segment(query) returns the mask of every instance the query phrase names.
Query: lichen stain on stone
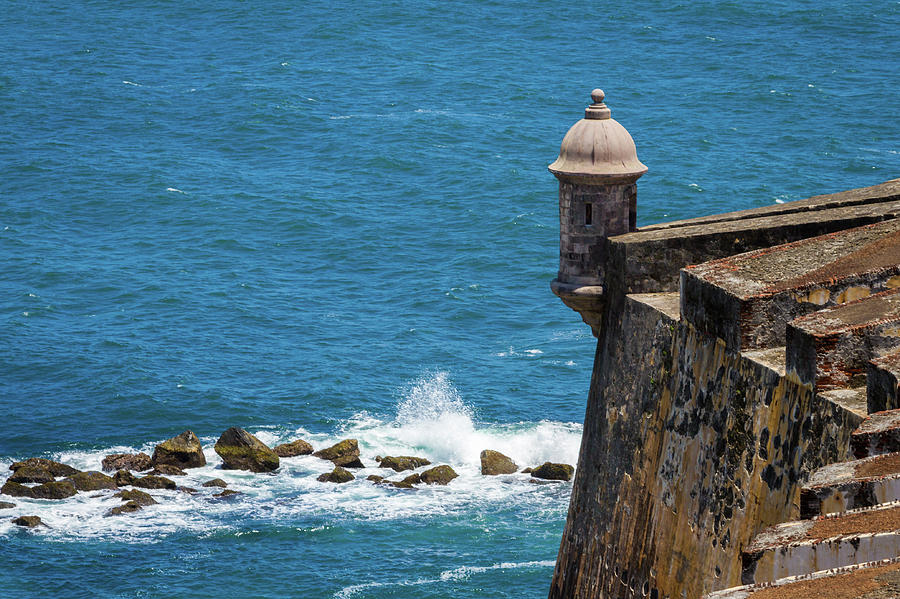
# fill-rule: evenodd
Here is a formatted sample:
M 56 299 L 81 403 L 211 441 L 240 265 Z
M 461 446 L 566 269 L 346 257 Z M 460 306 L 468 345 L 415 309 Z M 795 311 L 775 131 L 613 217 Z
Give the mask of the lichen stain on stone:
M 826 305 L 830 299 L 831 295 L 830 289 L 822 288 L 811 289 L 809 292 L 800 292 L 792 293 L 792 295 L 797 302 L 814 304 L 820 306 Z
M 868 286 L 852 286 L 847 288 L 836 297 L 835 303 L 840 304 L 868 297 L 872 291 Z

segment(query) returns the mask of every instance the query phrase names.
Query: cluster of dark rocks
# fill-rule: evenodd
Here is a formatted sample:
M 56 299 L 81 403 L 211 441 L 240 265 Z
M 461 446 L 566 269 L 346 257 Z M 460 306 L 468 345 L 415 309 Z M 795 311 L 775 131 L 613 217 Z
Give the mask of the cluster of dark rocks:
M 156 445 L 152 456 L 142 452 L 106 455 L 101 465 L 103 471 L 80 471 L 65 464 L 42 458 L 33 458 L 13 463 L 9 468 L 14 472 L 0 489 L 0 494 L 16 497 L 59 500 L 74 496 L 77 492 L 120 489 L 114 496 L 121 499 L 122 504 L 109 510 L 106 516 L 115 516 L 134 512 L 158 502 L 142 489 L 176 489 L 189 493 L 198 493 L 197 489 L 178 485 L 168 476 L 184 476 L 186 469 L 202 467 L 207 463 L 200 441 L 191 430 Z M 356 479 L 350 470 L 363 468 L 357 439 L 345 439 L 330 447 L 317 451 L 306 441 L 298 440 L 271 448 L 242 428 L 232 427 L 225 431 L 213 447 L 222 460 L 222 468 L 245 470 L 260 473 L 273 472 L 279 468 L 281 458 L 310 454 L 333 463 L 335 469 L 316 478 L 321 482 L 344 483 Z M 459 475 L 448 465 L 439 465 L 397 480 L 391 480 L 374 474 L 366 478 L 374 483 L 410 490 L 419 484 L 446 485 Z M 508 457 L 497 451 L 485 450 L 480 454 L 482 475 L 514 474 L 519 467 Z M 375 456 L 378 466 L 400 473 L 432 465 L 428 459 L 412 456 Z M 571 465 L 548 463 L 521 471 L 537 479 L 567 481 L 571 479 L 574 469 Z M 212 498 L 221 499 L 240 493 L 228 488 L 224 480 L 216 478 L 202 483 L 202 487 L 223 488 Z M 19 526 L 34 527 L 42 525 L 38 516 L 22 516 L 12 521 Z M 0 501 L 0 509 L 14 508 L 16 504 Z
M 493 450 L 483 450 L 480 455 L 482 475 L 489 475 L 512 474 L 517 472 L 518 467 L 508 456 Z M 568 464 L 546 462 L 540 466 L 524 468 L 520 473 L 529 474 L 535 479 L 558 481 L 570 481 L 574 473 L 574 467 Z

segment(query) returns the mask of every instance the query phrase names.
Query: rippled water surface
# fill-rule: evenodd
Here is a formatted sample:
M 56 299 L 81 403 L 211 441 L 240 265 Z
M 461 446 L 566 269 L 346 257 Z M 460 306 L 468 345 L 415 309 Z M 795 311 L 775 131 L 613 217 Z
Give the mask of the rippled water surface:
M 102 517 L 118 501 L 105 492 L 84 493 L 63 502 L 15 499 L 17 507 L 0 512 L 0 596 L 119 597 L 542 597 L 548 591 L 571 486 L 530 484 L 524 474 L 482 479 L 477 456 L 485 447 L 503 451 L 524 467 L 550 460 L 576 462 L 594 347 L 588 328 L 548 292 L 558 255 L 556 180 L 546 171 L 568 127 L 580 117 L 593 87 L 603 87 L 614 118 L 628 128 L 649 171 L 639 182 L 638 224 L 758 206 L 882 182 L 900 176 L 897 110 L 900 5 L 895 2 L 502 3 L 147 2 L 6 3 L 0 23 L 0 316 L 0 468 L 28 456 L 45 456 L 93 470 L 108 452 L 145 450 L 188 428 L 202 439 L 210 464 L 178 481 L 190 487 L 219 476 L 242 494 L 228 501 L 171 491 L 156 491 L 160 504 L 126 517 Z M 449 485 L 406 492 L 358 480 L 339 486 L 316 482 L 326 463 L 311 457 L 288 458 L 274 477 L 222 470 L 211 445 L 230 426 L 242 426 L 272 444 L 303 437 L 319 448 L 347 437 L 359 438 L 368 475 L 378 454 L 414 454 L 454 466 L 461 476 Z M 9 521 L 21 514 L 38 514 L 50 526 L 25 532 Z

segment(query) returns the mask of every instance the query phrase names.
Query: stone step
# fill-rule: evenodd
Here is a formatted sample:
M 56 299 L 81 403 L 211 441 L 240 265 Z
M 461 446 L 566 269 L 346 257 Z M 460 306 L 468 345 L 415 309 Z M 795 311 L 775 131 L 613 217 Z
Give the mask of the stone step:
M 764 530 L 742 551 L 742 584 L 774 582 L 779 579 L 825 570 L 893 558 L 900 556 L 900 501 L 873 507 L 849 511 L 841 514 L 820 516 L 813 519 L 785 523 Z
M 800 517 L 805 520 L 824 514 L 833 514 L 864 507 L 870 507 L 889 502 L 900 500 L 900 453 L 893 453 L 858 460 L 833 464 L 821 468 L 814 472 L 807 483 L 802 487 L 800 497 Z
M 785 345 L 786 323 L 802 316 L 900 286 L 900 219 L 886 221 L 741 254 L 688 267 L 681 271 L 681 317 L 700 330 L 724 340 L 728 349 L 736 351 Z
M 805 575 L 780 579 L 772 583 L 746 585 L 709 593 L 702 599 L 824 599 L 836 597 L 843 599 L 897 599 L 900 586 L 900 558 L 894 558 L 845 567 L 820 571 Z
M 786 331 L 786 368 L 788 372 L 795 372 L 803 383 L 812 384 L 815 390 L 827 390 L 865 384 L 868 365 L 871 360 L 894 351 L 900 348 L 900 289 L 893 289 L 797 318 L 788 323 Z
M 877 455 L 900 452 L 900 409 L 873 413 L 863 420 L 851 436 L 850 441 L 851 452 L 856 458 L 860 459 Z

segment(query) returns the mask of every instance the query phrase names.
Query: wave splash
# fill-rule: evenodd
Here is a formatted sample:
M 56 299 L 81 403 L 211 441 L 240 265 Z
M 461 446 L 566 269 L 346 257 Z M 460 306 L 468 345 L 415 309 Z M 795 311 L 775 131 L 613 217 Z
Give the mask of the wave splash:
M 473 410 L 465 403 L 445 371 L 438 371 L 419 378 L 409 385 L 397 407 L 396 417 L 393 422 L 386 422 L 361 414 L 354 417 L 346 428 L 346 433 L 359 437 L 360 445 L 375 455 L 407 455 L 418 452 L 431 459 L 467 469 L 480 468 L 480 452 L 485 449 L 492 449 L 508 455 L 522 468 L 538 465 L 546 461 L 570 463 L 574 465 L 577 460 L 582 428 L 580 424 L 545 421 L 498 424 L 476 423 Z

